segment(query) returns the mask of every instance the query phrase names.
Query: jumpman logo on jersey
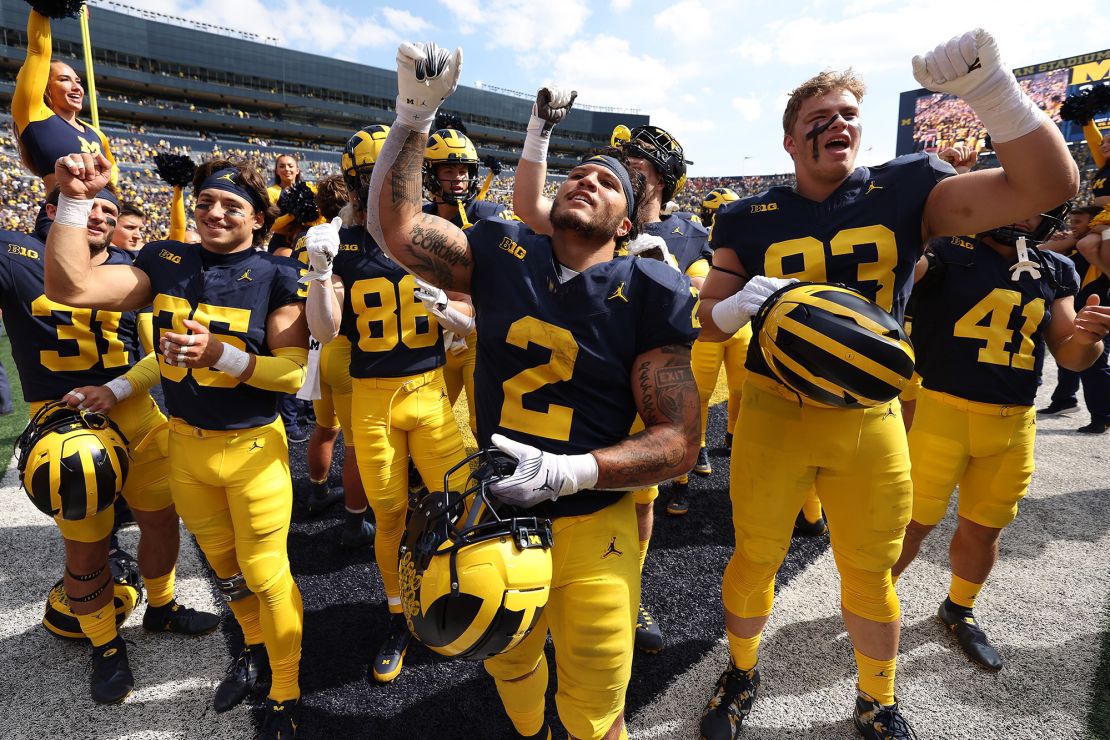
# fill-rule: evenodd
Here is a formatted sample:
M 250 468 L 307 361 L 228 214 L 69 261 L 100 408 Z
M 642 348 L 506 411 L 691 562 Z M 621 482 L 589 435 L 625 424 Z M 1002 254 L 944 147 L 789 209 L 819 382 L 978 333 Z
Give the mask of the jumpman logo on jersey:
M 883 189 L 883 186 L 876 186 L 873 181 L 868 183 L 868 188 L 865 194 L 869 194 L 873 191 L 879 190 Z
M 262 449 L 264 446 L 259 443 L 258 439 L 252 440 L 252 446 L 248 449 L 248 453 L 258 449 Z
M 253 278 L 251 276 L 251 272 L 252 268 L 247 268 L 242 275 L 237 278 L 238 281 L 253 281 Z
M 681 234 L 682 232 L 680 227 L 676 226 L 671 233 L 676 234 Z
M 602 556 L 602 560 L 603 559 L 611 555 L 615 555 L 619 557 L 623 555 L 623 553 L 621 550 L 617 549 L 615 545 L 616 537 L 614 536 L 611 540 L 606 551 Z
M 613 293 L 609 296 L 607 300 L 613 300 L 618 298 L 626 303 L 630 302 L 627 297 L 624 293 L 624 289 L 625 283 L 621 282 L 617 287 Z

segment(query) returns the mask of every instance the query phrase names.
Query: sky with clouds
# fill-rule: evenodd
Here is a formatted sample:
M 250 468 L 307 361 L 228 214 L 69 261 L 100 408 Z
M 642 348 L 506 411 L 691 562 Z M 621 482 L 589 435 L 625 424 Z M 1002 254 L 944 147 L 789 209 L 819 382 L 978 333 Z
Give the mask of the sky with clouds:
M 285 47 L 392 69 L 397 44 L 403 40 L 433 40 L 445 47 L 463 46 L 465 58 L 461 85 L 481 83 L 530 93 L 546 83 L 576 88 L 581 103 L 637 109 L 674 134 L 684 145 L 693 175 L 768 174 L 793 170 L 781 145 L 781 111 L 790 89 L 822 69 L 853 67 L 864 76 L 869 88 L 863 104 L 864 136 L 860 162 L 867 165 L 884 161 L 894 156 L 898 94 L 916 87 L 909 59 L 962 32 L 981 26 L 996 35 L 1005 63 L 1014 67 L 1110 48 L 1110 17 L 1103 0 L 1068 0 L 1062 3 L 986 0 L 968 4 L 929 0 L 910 4 L 888 0 L 802 0 L 785 6 L 769 2 L 693 0 L 666 3 L 641 0 L 441 0 L 383 3 L 360 0 L 177 0 L 173 14 L 276 38 Z M 131 6 L 165 12 L 165 0 L 121 0 Z

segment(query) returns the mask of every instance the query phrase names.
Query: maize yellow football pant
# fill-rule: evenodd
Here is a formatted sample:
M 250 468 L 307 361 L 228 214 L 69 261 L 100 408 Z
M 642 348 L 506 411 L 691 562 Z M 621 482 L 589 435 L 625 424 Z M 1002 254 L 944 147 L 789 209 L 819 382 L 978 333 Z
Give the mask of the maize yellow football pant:
M 464 388 L 466 393 L 469 423 L 472 433 L 476 434 L 476 417 L 474 381 L 477 335 L 473 331 L 466 339 L 467 347 L 463 352 L 455 353 L 450 351 L 446 352 L 446 363 L 443 369 L 450 404 L 452 408 Z
M 1028 406 L 1006 406 L 974 402 L 923 388 L 918 395 L 917 413 L 909 437 L 914 496 L 912 520 L 927 525 L 936 525 L 944 518 L 954 487 L 959 484 L 958 515 L 982 526 L 1001 529 L 1011 523 L 1017 514 L 1019 501 L 1025 496 L 1034 470 L 1035 408 Z
M 128 440 L 130 455 L 129 471 L 121 493 L 131 508 L 140 511 L 160 511 L 172 504 L 168 479 L 166 418 L 148 393 L 134 395 L 117 404 L 108 414 Z M 109 507 L 93 516 L 77 521 L 54 518 L 63 536 L 66 540 L 89 543 L 98 542 L 110 536 L 114 523 L 114 507 Z M 46 403 L 34 402 L 28 405 L 31 417 Z
M 390 611 L 401 613 L 397 551 L 403 534 L 408 502 L 408 459 L 410 455 L 429 491 L 441 490 L 448 470 L 465 458 L 461 435 L 450 405 L 441 369 L 420 374 L 396 378 L 354 378 L 352 382 L 352 431 L 358 466 L 369 504 L 374 512 L 377 525 L 375 551 Z M 460 468 L 449 483 L 452 490 L 461 491 L 470 470 Z
M 288 443 L 280 420 L 261 427 L 223 431 L 202 430 L 177 419 L 170 419 L 170 448 L 171 492 L 180 517 L 199 544 L 216 576 L 226 580 L 241 572 L 252 594 L 230 604 L 249 644 L 265 643 L 273 676 L 270 698 L 280 701 L 299 697 L 298 675 L 304 614 L 300 594 L 291 576 L 287 546 L 293 496 L 288 462 Z
M 603 737 L 624 708 L 625 695 L 631 672 L 636 617 L 640 598 L 639 541 L 633 497 L 626 495 L 620 501 L 590 515 L 554 519 L 553 574 L 549 601 L 533 631 L 514 649 L 485 661 L 485 668 L 494 678 L 505 709 L 518 732 L 525 735 L 534 734 L 542 726 L 548 670 L 543 650 L 549 631 L 555 646 L 558 686 L 556 704 L 561 721 L 572 736 L 584 740 Z
M 744 388 L 736 435 L 745 442 L 734 447 L 731 459 L 731 492 L 736 548 L 723 577 L 723 604 L 730 613 L 743 618 L 769 615 L 772 607 L 775 575 L 789 547 L 794 521 L 808 495 L 814 488 L 826 513 L 833 552 L 842 580 L 841 595 L 844 609 L 875 622 L 891 622 L 899 617 L 897 597 L 890 582 L 890 569 L 899 555 L 911 507 L 911 485 L 906 437 L 897 401 L 867 410 L 826 409 L 801 404 L 794 395 L 770 379 L 750 374 Z
M 744 364 L 752 334 L 750 324 L 743 327 L 727 340 L 722 342 L 695 341 L 691 351 L 691 365 L 701 401 L 702 423 L 701 445 L 705 447 L 705 427 L 707 423 L 709 402 L 715 389 L 722 364 L 725 368 L 728 391 L 728 420 L 726 429 L 730 433 L 734 432 L 735 422 L 739 409 L 744 380 L 748 374 Z
M 342 428 L 346 446 L 351 446 L 351 400 L 352 384 L 349 372 L 351 349 L 350 341 L 343 336 L 338 336 L 322 347 L 320 355 L 320 390 L 321 398 L 313 401 L 314 413 L 319 427 L 327 429 Z

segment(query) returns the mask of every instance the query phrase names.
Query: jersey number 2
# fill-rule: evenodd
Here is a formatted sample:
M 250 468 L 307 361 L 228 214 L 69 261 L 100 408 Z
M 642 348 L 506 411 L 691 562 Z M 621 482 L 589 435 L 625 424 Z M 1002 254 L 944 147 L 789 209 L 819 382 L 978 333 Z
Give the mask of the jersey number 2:
M 570 331 L 527 315 L 510 325 L 506 339 L 506 343 L 526 350 L 531 343 L 551 351 L 550 359 L 546 362 L 518 373 L 503 383 L 504 398 L 500 422 L 502 427 L 553 440 L 568 441 L 570 436 L 573 408 L 550 403 L 546 411 L 536 411 L 523 407 L 523 396 L 552 383 L 571 380 L 579 346 Z

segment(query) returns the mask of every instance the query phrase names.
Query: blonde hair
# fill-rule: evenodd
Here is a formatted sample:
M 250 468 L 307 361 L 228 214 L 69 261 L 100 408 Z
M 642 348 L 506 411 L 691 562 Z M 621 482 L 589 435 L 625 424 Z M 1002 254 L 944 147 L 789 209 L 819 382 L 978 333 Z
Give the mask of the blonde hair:
M 783 114 L 783 132 L 789 134 L 796 123 L 801 106 L 808 99 L 824 95 L 832 91 L 845 90 L 850 92 L 859 103 L 867 90 L 863 80 L 849 67 L 844 71 L 825 70 L 803 83 L 792 91 Z

